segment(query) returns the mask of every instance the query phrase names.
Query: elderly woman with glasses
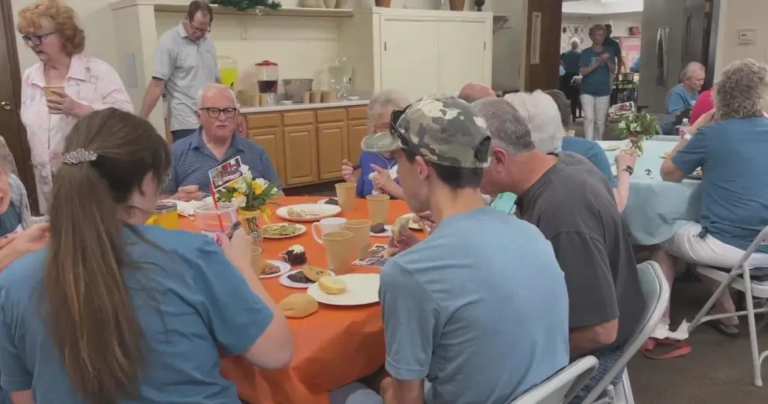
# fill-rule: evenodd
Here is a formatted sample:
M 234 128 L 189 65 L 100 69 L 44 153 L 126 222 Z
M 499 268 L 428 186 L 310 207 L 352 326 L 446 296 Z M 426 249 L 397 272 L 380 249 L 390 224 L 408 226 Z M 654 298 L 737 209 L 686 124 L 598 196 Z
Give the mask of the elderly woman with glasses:
M 83 54 L 85 43 L 84 31 L 79 27 L 75 11 L 59 0 L 39 0 L 22 8 L 19 12 L 17 28 L 27 46 L 40 60 L 24 72 L 21 87 L 21 118 L 26 129 L 31 152 L 40 208 L 43 213 L 49 211 L 53 172 L 57 169 L 65 139 L 76 121 L 94 110 L 112 107 L 133 113 L 133 105 L 116 71 L 106 62 Z
M 393 198 L 402 199 L 402 189 L 395 179 L 396 167 L 395 159 L 390 156 L 380 153 L 362 151 L 357 165 L 353 165 L 349 160 L 342 161 L 342 175 L 346 182 L 357 183 L 357 197 L 363 197 L 378 192 L 388 193 Z M 368 133 L 389 132 L 390 122 L 392 111 L 406 107 L 409 103 L 404 95 L 396 91 L 386 90 L 374 95 L 368 105 L 367 119 Z

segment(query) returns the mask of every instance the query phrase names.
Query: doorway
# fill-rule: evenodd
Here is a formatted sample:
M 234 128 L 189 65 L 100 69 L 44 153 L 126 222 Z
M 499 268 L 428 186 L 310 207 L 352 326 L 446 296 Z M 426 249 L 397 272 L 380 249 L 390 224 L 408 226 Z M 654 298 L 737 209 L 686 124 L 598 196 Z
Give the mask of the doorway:
M 552 27 L 560 27 L 562 20 L 562 0 L 528 0 L 527 11 L 527 31 L 525 71 L 525 91 L 531 92 L 535 90 L 547 90 L 559 88 L 560 80 L 559 72 L 560 60 L 560 30 Z
M 10 150 L 16 163 L 19 176 L 26 188 L 32 209 L 37 212 L 37 195 L 29 148 L 25 131 L 20 119 L 21 97 L 21 77 L 16 43 L 11 0 L 0 0 L 0 52 L 0 127 L 2 127 L 2 135 Z

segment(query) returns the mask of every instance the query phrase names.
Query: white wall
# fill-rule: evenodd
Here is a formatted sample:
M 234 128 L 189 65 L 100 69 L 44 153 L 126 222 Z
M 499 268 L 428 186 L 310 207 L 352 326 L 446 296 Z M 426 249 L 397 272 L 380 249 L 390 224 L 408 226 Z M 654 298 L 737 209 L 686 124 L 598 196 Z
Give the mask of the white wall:
M 716 61 L 715 66 L 715 79 L 718 79 L 723 69 L 735 61 L 750 58 L 763 62 L 768 63 L 768 25 L 766 24 L 768 16 L 768 1 L 762 0 L 721 0 Z M 757 41 L 753 44 L 738 44 L 738 32 L 745 29 L 753 29 L 757 31 Z M 768 100 L 764 100 L 764 107 L 768 111 Z
M 591 26 L 597 24 L 612 24 L 613 28 L 613 36 L 628 36 L 630 27 L 636 26 L 640 27 L 642 23 L 642 13 L 628 13 L 626 14 L 605 14 L 584 16 L 564 15 L 562 25 L 566 32 L 561 34 L 561 52 L 570 49 L 570 41 L 575 37 L 579 39 L 582 43 L 582 49 L 589 47 L 593 44 L 588 36 L 588 31 Z
M 240 40 L 239 27 L 236 16 L 220 15 L 215 17 L 212 35 L 219 53 L 237 57 L 242 66 L 266 59 L 270 59 L 280 63 L 282 77 L 314 77 L 313 73 L 322 66 L 327 66 L 336 56 L 336 47 L 331 43 L 334 39 L 330 22 L 309 18 L 265 18 L 261 21 L 251 23 L 249 28 L 257 44 L 247 46 Z M 115 43 L 112 14 L 109 4 L 112 0 L 65 0 L 78 13 L 81 25 L 86 34 L 86 52 L 91 55 L 100 58 L 117 67 L 119 61 L 114 49 Z M 437 9 L 440 0 L 392 0 L 392 8 Z M 16 36 L 19 53 L 20 67 L 22 72 L 37 62 L 36 56 L 28 50 L 19 36 Z M 182 17 L 167 13 L 158 13 L 158 31 L 161 35 L 174 21 L 178 22 Z M 12 0 L 15 24 L 18 20 L 18 10 L 35 0 Z M 374 6 L 374 0 L 348 0 L 348 8 Z M 299 0 L 281 0 L 283 7 L 297 7 Z M 483 11 L 492 11 L 493 0 L 487 0 Z M 473 10 L 473 0 L 466 0 L 465 10 Z

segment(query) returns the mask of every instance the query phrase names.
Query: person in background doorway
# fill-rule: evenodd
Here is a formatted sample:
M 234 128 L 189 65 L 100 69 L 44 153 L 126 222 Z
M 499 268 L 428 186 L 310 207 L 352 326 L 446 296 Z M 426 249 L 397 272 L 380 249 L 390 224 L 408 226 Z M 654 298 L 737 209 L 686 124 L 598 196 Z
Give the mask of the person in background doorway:
M 345 181 L 357 183 L 357 196 L 363 198 L 373 193 L 375 189 L 388 194 L 393 198 L 402 199 L 402 189 L 396 179 L 397 164 L 395 159 L 389 155 L 370 151 L 362 151 L 357 166 L 345 159 L 342 163 L 342 175 Z M 389 132 L 392 112 L 397 109 L 401 109 L 408 105 L 408 98 L 403 94 L 393 90 L 385 90 L 374 95 L 368 103 L 367 112 L 368 134 Z
M 592 47 L 586 49 L 581 53 L 579 65 L 582 78 L 580 99 L 584 115 L 584 128 L 585 138 L 592 140 L 602 140 L 610 101 L 611 87 L 611 79 L 616 69 L 615 61 L 616 57 L 613 48 L 604 46 L 604 40 L 606 33 L 605 27 L 601 25 L 593 25 L 588 32 L 593 43 Z
M 612 49 L 614 57 L 616 57 L 617 63 L 616 75 L 622 72 L 625 66 L 621 48 L 620 43 L 613 38 L 612 24 L 605 24 L 605 38 L 603 43 L 604 47 Z
M 76 12 L 60 0 L 40 0 L 25 6 L 19 11 L 17 29 L 28 48 L 34 52 L 40 61 L 24 72 L 21 83 L 21 106 L 20 117 L 25 127 L 30 148 L 40 211 L 45 214 L 49 209 L 53 173 L 57 168 L 65 140 L 76 121 L 94 110 L 113 107 L 129 112 L 133 112 L 132 102 L 117 72 L 106 62 L 84 54 L 86 36 L 78 24 Z
M 160 37 L 155 54 L 155 64 L 152 78 L 147 88 L 139 115 L 145 119 L 152 113 L 164 91 L 168 99 L 170 114 L 170 127 L 174 142 L 191 135 L 197 131 L 199 124 L 194 112 L 197 110 L 196 97 L 199 92 L 206 84 L 220 81 L 215 48 L 213 42 L 207 35 L 210 31 L 213 19 L 213 12 L 211 7 L 206 1 L 196 0 L 190 3 L 183 21 L 176 27 L 168 31 Z
M 677 114 L 687 109 L 693 108 L 699 96 L 699 93 L 704 83 L 706 76 L 706 68 L 701 64 L 697 62 L 691 62 L 682 70 L 680 78 L 680 83 L 676 86 L 668 93 L 665 104 L 667 114 Z
M 477 83 L 469 83 L 464 86 L 460 91 L 458 97 L 459 98 L 470 104 L 477 100 L 485 98 L 495 98 L 496 94 L 494 90 L 490 87 L 486 85 Z
M 580 108 L 579 95 L 579 90 L 577 86 L 573 85 L 573 79 L 580 74 L 580 57 L 581 59 L 580 43 L 577 38 L 573 38 L 570 43 L 571 49 L 561 54 L 561 62 L 564 73 L 561 78 L 560 89 L 567 98 L 570 104 L 571 114 L 571 118 L 574 122 L 577 118 L 577 112 Z

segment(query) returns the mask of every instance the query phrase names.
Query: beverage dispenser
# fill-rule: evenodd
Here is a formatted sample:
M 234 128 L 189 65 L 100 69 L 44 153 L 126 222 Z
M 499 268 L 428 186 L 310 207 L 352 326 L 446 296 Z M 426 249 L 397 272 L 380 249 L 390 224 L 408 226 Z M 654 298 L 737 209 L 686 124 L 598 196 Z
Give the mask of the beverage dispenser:
M 260 98 L 267 97 L 269 104 L 274 104 L 278 101 L 277 97 L 278 91 L 278 79 L 279 81 L 278 66 L 276 62 L 265 60 L 255 64 L 256 68 L 258 88 L 260 94 Z
M 238 66 L 236 60 L 228 56 L 222 55 L 217 58 L 218 65 L 220 78 L 222 83 L 226 86 L 234 90 L 236 83 L 238 79 Z

